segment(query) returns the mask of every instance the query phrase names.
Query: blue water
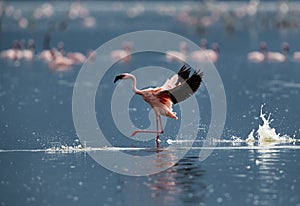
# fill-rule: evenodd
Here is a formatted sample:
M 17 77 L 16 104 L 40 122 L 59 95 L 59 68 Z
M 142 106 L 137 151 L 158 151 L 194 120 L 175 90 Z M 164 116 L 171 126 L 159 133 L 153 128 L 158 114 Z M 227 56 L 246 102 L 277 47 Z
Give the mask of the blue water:
M 63 145 L 73 146 L 79 144 L 72 118 L 72 99 L 73 87 L 81 65 L 74 65 L 69 71 L 57 71 L 48 68 L 47 64 L 39 60 L 14 62 L 0 59 L 0 68 L 0 205 L 7 205 L 189 205 L 300 205 L 299 162 L 300 151 L 299 142 L 257 147 L 242 143 L 231 142 L 221 143 L 205 161 L 199 161 L 200 144 L 195 143 L 193 148 L 173 166 L 157 174 L 140 177 L 120 175 L 101 166 L 85 151 L 74 152 L 61 150 L 50 152 L 46 149 Z M 134 18 L 127 17 L 127 11 L 135 2 L 125 3 L 122 9 L 118 11 L 113 10 L 114 2 L 89 2 L 84 4 L 90 9 L 90 15 L 96 19 L 96 25 L 91 28 L 83 27 L 80 20 L 68 20 L 66 17 L 70 2 L 54 2 L 55 15 L 49 19 L 30 20 L 33 9 L 43 4 L 39 2 L 5 2 L 6 6 L 11 4 L 16 8 L 22 8 L 24 16 L 28 18 L 31 26 L 25 29 L 18 28 L 16 20 L 3 16 L 1 20 L 0 41 L 0 50 L 9 49 L 12 40 L 34 38 L 37 52 L 42 50 L 44 36 L 52 25 L 57 25 L 51 31 L 51 46 L 55 46 L 59 41 L 63 41 L 67 51 L 76 51 L 85 52 L 90 49 L 96 49 L 102 44 L 119 35 L 129 32 L 148 29 L 162 30 L 177 33 L 199 44 L 200 38 L 206 38 L 209 43 L 216 42 L 220 45 L 220 55 L 216 66 L 223 82 L 226 94 L 227 106 L 227 115 L 222 140 L 230 140 L 233 135 L 245 140 L 252 129 L 257 130 L 262 121 L 259 117 L 261 104 L 265 104 L 264 113 L 271 113 L 274 120 L 271 125 L 277 131 L 299 140 L 299 88 L 300 63 L 293 60 L 291 55 L 286 63 L 251 63 L 247 61 L 247 52 L 256 50 L 260 41 L 267 41 L 269 50 L 280 50 L 280 42 L 287 41 L 290 45 L 290 54 L 300 49 L 299 28 L 275 28 L 271 22 L 277 15 L 274 11 L 262 13 L 249 19 L 235 20 L 234 30 L 227 30 L 222 19 L 204 30 L 191 25 L 178 22 L 174 16 L 159 15 L 154 9 L 167 2 L 145 2 L 145 12 Z M 123 151 L 128 154 L 139 155 L 157 154 L 157 161 L 163 161 L 174 154 L 171 150 L 161 151 L 156 149 L 154 140 L 145 142 L 131 140 L 119 134 L 110 123 L 109 103 L 104 100 L 116 87 L 111 81 L 116 73 L 130 72 L 135 68 L 153 65 L 170 68 L 175 72 L 181 67 L 181 63 L 165 61 L 161 54 L 133 54 L 132 61 L 126 64 L 118 63 L 111 68 L 96 95 L 96 109 L 99 114 L 97 118 L 110 138 L 110 143 L 117 147 L 146 148 L 151 150 Z M 197 140 L 204 138 L 210 121 L 210 102 L 206 88 L 203 84 L 196 96 L 200 104 L 201 122 Z M 136 126 L 149 125 L 147 105 L 135 96 L 131 104 L 140 111 Z M 169 122 L 166 132 L 161 138 L 160 148 L 166 148 L 168 139 L 173 137 L 175 123 Z M 175 2 L 174 6 L 178 15 L 186 5 L 195 9 L 202 6 L 194 2 L 186 3 Z M 270 22 L 268 27 L 260 26 L 266 15 Z M 114 155 L 114 151 L 100 151 L 94 152 L 99 154 Z M 178 143 L 180 147 L 184 147 L 185 143 Z M 65 28 L 58 25 L 67 25 Z M 105 120 L 101 119 L 104 114 Z

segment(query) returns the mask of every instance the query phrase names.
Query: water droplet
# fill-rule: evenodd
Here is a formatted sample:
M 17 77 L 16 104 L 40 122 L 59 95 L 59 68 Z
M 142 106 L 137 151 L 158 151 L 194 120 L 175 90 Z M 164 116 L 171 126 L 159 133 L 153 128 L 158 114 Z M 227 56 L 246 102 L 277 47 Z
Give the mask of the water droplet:
M 230 193 L 226 192 L 224 195 L 227 199 L 230 198 Z
M 121 185 L 117 185 L 116 188 L 119 192 L 122 188 Z
M 192 193 L 188 193 L 188 198 L 190 199 L 194 197 L 194 194 Z

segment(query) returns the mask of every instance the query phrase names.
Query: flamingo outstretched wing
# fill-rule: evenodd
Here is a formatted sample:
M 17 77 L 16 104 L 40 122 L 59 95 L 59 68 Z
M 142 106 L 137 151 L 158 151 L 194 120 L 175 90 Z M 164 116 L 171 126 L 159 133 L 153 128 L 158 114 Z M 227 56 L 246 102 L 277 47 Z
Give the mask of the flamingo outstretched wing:
M 183 81 L 179 83 L 174 87 L 173 88 L 164 90 L 158 93 L 157 96 L 160 98 L 168 98 L 173 102 L 171 103 L 176 104 L 188 98 L 197 91 L 202 81 L 203 73 L 198 71 L 195 71 L 189 78 L 185 76 L 186 78 L 187 79 L 182 78 Z M 189 76 L 189 71 L 188 74 Z
M 161 86 L 162 90 L 167 90 L 172 89 L 179 85 L 187 79 L 188 79 L 190 72 L 190 68 L 187 68 L 184 64 L 179 71 L 178 72 L 178 73 L 173 76 L 165 82 L 163 86 Z

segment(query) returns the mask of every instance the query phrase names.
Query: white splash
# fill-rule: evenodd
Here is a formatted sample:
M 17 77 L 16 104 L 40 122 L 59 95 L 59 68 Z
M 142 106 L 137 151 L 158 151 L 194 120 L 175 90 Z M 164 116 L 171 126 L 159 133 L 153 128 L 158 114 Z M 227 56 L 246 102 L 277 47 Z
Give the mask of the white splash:
M 264 105 L 262 105 L 261 108 L 260 117 L 263 121 L 263 125 L 259 125 L 259 127 L 257 131 L 258 136 L 258 140 L 260 144 L 271 143 L 288 142 L 292 142 L 295 140 L 286 135 L 280 136 L 279 132 L 277 135 L 275 128 L 271 128 L 270 125 L 270 124 L 273 120 L 272 118 L 270 121 L 270 118 L 271 112 L 266 120 L 265 115 L 267 114 L 263 114 L 262 110 Z M 248 137 L 248 139 L 251 134 L 251 132 Z M 252 135 L 253 137 L 253 134 Z
M 253 128 L 252 130 L 249 134 L 246 140 L 244 140 L 248 143 L 254 143 L 255 142 L 254 133 L 255 130 Z
M 233 135 L 231 136 L 231 140 L 229 141 L 237 143 L 242 142 L 243 142 L 243 139 L 240 137 Z
M 169 139 L 168 138 L 167 142 L 170 146 L 174 141 L 175 140 Z
M 47 154 L 48 153 L 57 153 L 55 152 L 68 153 L 79 152 L 87 149 L 87 148 L 82 146 L 81 144 L 74 146 L 66 146 L 61 144 L 58 146 L 56 146 L 46 149 Z

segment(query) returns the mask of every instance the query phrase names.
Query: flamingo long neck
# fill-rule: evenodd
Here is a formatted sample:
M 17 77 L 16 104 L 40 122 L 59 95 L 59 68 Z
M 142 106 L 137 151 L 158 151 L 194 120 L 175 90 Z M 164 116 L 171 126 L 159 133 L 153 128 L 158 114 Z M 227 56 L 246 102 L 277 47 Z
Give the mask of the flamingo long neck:
M 131 80 L 132 78 L 132 90 L 137 94 L 141 94 L 141 90 L 137 89 L 136 84 L 136 77 L 134 75 L 130 74 L 128 75 Z

